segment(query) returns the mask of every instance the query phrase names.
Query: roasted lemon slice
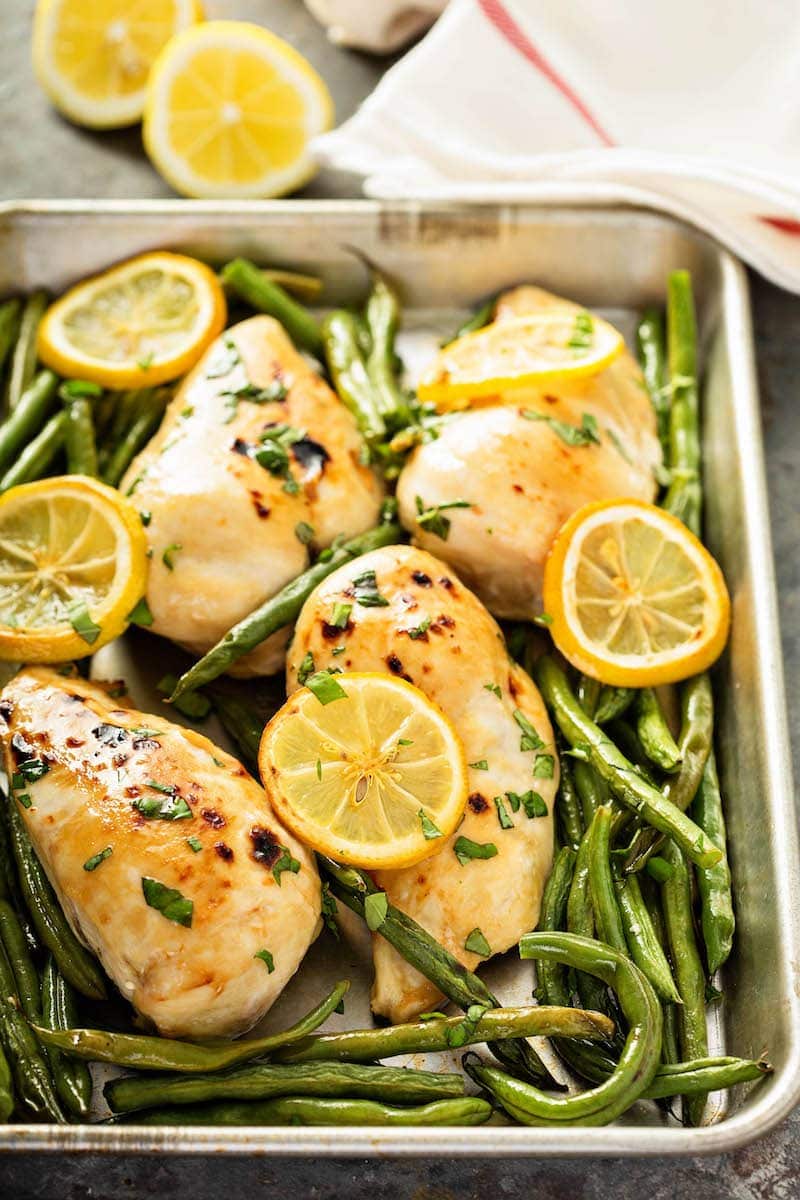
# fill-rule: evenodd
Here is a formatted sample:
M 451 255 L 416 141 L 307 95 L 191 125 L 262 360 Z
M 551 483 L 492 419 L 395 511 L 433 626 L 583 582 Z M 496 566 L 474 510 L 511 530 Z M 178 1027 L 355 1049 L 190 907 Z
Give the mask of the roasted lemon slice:
M 88 477 L 69 476 L 47 479 L 13 488 L 0 497 L 0 659 L 21 662 L 60 662 L 89 655 L 124 631 L 131 611 L 145 592 L 147 573 L 146 540 L 138 511 L 116 491 Z
M 509 389 L 551 383 L 598 373 L 623 351 L 624 343 L 621 334 L 605 320 L 589 313 L 565 308 L 548 310 L 529 315 L 497 322 L 459 338 L 442 349 L 419 381 L 418 394 L 421 401 L 434 403 L 440 411 L 467 407 L 474 402 L 485 402 L 487 397 L 499 397 Z
M 162 47 L 176 34 L 203 18 L 199 0 L 38 0 L 34 24 L 33 61 L 38 79 L 56 107 L 72 121 L 91 128 L 117 128 L 137 122 L 143 114 L 149 70 Z
M 577 511 L 559 531 L 545 564 L 543 593 L 545 609 L 553 621 L 549 629 L 558 648 L 573 665 L 592 677 L 611 685 L 642 687 L 682 680 L 709 667 L 723 651 L 729 631 L 730 601 L 722 573 L 716 561 L 683 523 L 663 510 L 639 500 L 623 499 L 589 504 Z
M 208 266 L 190 257 L 164 252 L 143 254 L 75 286 L 49 308 L 38 330 L 38 353 L 43 362 L 62 375 L 92 380 L 110 389 L 121 389 L 153 385 L 177 378 L 191 368 L 226 324 L 226 304 L 222 287 Z
M 329 674 L 321 671 L 290 697 L 264 730 L 258 757 L 263 784 L 279 817 L 304 843 L 344 863 L 370 868 L 395 868 L 413 864 L 437 852 L 461 818 L 467 796 L 467 766 L 460 738 L 443 712 L 414 686 L 393 677 L 368 673 Z
M 188 196 L 250 198 L 278 196 L 300 187 L 316 170 L 309 148 L 309 139 L 331 127 L 334 109 L 327 87 L 311 66 L 291 45 L 259 26 L 237 21 L 213 21 L 196 26 L 171 41 L 156 61 L 150 80 L 143 132 L 146 150 L 157 169 L 178 191 Z

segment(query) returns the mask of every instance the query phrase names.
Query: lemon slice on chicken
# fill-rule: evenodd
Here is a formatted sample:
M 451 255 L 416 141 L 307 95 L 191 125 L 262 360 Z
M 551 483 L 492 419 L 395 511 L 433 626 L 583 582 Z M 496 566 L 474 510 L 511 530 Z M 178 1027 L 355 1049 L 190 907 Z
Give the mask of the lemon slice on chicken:
M 443 348 L 423 375 L 417 388 L 420 400 L 434 403 L 441 412 L 499 399 L 507 389 L 553 383 L 599 373 L 623 351 L 624 343 L 621 334 L 605 320 L 587 312 L 566 308 L 546 310 L 516 318 L 496 322 L 459 338 Z
M 146 387 L 174 379 L 187 372 L 226 325 L 226 301 L 221 285 L 209 267 L 193 258 L 167 252 L 153 252 L 133 258 L 72 288 L 48 309 L 38 331 L 38 354 L 43 362 L 61 375 L 91 380 L 111 389 Z
M 279 818 L 306 844 L 338 861 L 367 868 L 393 868 L 411 865 L 437 852 L 460 820 L 467 798 L 468 771 L 462 742 L 445 714 L 417 688 L 399 679 L 375 673 L 330 674 L 322 671 L 307 680 L 307 685 L 294 693 L 263 731 L 258 761 L 264 787 Z
M 140 517 L 136 509 L 115 490 L 89 477 L 71 476 L 46 479 L 12 488 L 0 498 L 0 660 L 20 662 L 60 662 L 89 655 L 125 630 L 130 613 L 145 592 L 147 575 L 147 545 Z

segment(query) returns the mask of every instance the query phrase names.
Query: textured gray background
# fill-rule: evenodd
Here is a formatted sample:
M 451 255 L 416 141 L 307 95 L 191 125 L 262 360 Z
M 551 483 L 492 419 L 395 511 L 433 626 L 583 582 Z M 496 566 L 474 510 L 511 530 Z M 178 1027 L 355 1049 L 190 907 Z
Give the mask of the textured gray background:
M 685 1160 L 497 1161 L 482 1163 L 391 1161 L 218 1160 L 199 1158 L 10 1157 L 0 1161 L 0 1200 L 185 1200 L 217 1200 L 222 1193 L 233 1200 L 277 1194 L 324 1200 L 484 1200 L 491 1196 L 499 1200 L 606 1200 L 609 1196 L 654 1200 L 795 1200 L 800 1194 L 800 1113 L 765 1140 L 725 1158 Z M 98 135 L 72 128 L 52 111 L 34 83 L 29 66 L 29 39 L 33 0 L 0 0 L 0 198 L 41 197 L 156 197 L 172 195 L 144 158 L 138 130 Z M 797 415 L 800 368 L 800 301 L 754 277 L 752 284 L 766 439 L 768 472 L 788 689 L 792 701 L 800 662 L 800 579 L 798 572 L 800 425 Z M 259 20 L 294 43 L 320 69 L 334 96 L 339 121 L 348 116 L 373 85 L 387 64 L 331 47 L 298 0 L 206 0 L 207 16 Z M 307 196 L 357 195 L 357 180 L 325 171 L 304 191 Z M 793 745 L 800 734 L 800 714 L 796 706 L 789 716 Z

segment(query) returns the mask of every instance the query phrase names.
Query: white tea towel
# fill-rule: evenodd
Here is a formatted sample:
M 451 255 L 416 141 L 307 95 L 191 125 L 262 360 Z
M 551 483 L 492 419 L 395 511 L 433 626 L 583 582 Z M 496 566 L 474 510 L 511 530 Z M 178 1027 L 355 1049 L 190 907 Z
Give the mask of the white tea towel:
M 337 44 L 379 53 L 389 53 L 399 48 L 425 30 L 443 10 L 447 0 L 304 0 L 311 13 L 327 28 L 329 39 Z
M 590 200 L 639 204 L 675 214 L 713 235 L 772 280 L 795 292 L 800 286 L 800 0 L 648 0 L 452 0 L 437 24 L 386 76 L 352 119 L 315 143 L 322 161 L 369 176 L 364 187 L 370 196 L 485 201 Z

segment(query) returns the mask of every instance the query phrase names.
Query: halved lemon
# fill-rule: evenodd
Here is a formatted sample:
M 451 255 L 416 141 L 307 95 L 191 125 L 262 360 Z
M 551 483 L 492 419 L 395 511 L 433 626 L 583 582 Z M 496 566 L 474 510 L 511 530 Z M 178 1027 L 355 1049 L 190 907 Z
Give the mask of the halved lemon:
M 259 26 L 237 21 L 211 21 L 189 30 L 172 40 L 155 63 L 149 85 L 144 124 L 145 148 L 155 166 L 177 191 L 187 196 L 211 198 L 256 198 L 277 196 L 298 188 L 312 176 L 316 167 L 308 146 L 311 138 L 331 127 L 334 109 L 328 88 L 311 66 L 291 45 Z
M 459 338 L 442 348 L 418 383 L 419 400 L 434 403 L 440 411 L 467 407 L 473 402 L 499 396 L 508 389 L 550 383 L 595 374 L 602 370 L 622 352 L 624 344 L 621 334 L 605 320 L 585 311 L 556 308 L 494 323 Z
M 47 310 L 38 332 L 38 351 L 40 359 L 59 374 L 91 380 L 111 389 L 144 387 L 175 379 L 190 369 L 225 326 L 227 309 L 223 288 L 209 267 L 195 259 L 166 251 L 140 255 L 73 287 Z
M 610 685 L 641 687 L 679 681 L 706 669 L 719 657 L 727 641 L 730 619 L 730 600 L 722 573 L 713 557 L 681 521 L 659 508 L 639 500 L 621 499 L 588 504 L 575 512 L 558 533 L 545 563 L 543 593 L 545 610 L 553 620 L 549 630 L 557 647 L 572 664 L 588 675 Z
M 305 687 L 295 692 L 265 728 L 260 745 L 259 766 L 264 787 L 279 817 L 303 842 L 341 862 L 367 868 L 395 868 L 413 864 L 437 852 L 458 823 L 466 804 L 468 773 L 463 745 L 445 714 L 417 688 L 401 680 L 377 673 L 328 674 L 321 672 Z
M 140 121 L 144 108 L 147 82 L 152 64 L 163 46 L 175 35 L 204 17 L 198 0 L 38 0 L 34 21 L 33 60 L 37 78 L 55 106 L 72 121 L 91 128 L 118 128 Z
M 139 512 L 115 490 L 91 478 L 76 475 L 46 479 L 12 488 L 0 497 L 0 660 L 23 662 L 60 662 L 89 655 L 125 631 L 128 615 L 145 592 L 147 577 L 147 546 Z

